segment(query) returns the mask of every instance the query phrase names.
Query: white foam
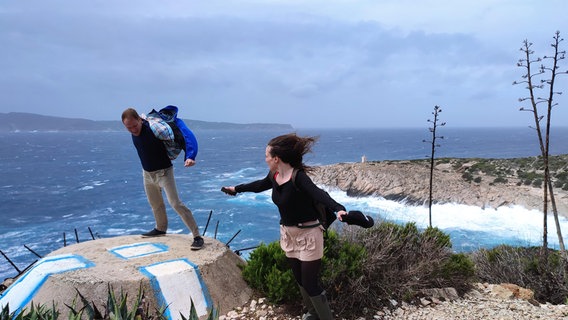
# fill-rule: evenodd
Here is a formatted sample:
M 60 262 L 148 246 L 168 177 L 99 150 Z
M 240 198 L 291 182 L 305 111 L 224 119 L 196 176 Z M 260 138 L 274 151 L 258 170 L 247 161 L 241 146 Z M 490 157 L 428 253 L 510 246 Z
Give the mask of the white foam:
M 456 204 L 433 204 L 432 209 L 432 225 L 446 232 L 450 231 L 461 230 L 465 232 L 477 232 L 490 234 L 497 239 L 504 239 L 504 243 L 515 243 L 524 242 L 531 245 L 542 245 L 543 229 L 543 211 L 529 209 L 519 206 L 514 206 L 494 208 L 485 208 Z M 360 210 L 375 217 L 402 223 L 413 222 L 420 228 L 426 228 L 429 224 L 429 212 L 427 206 L 415 206 L 389 200 L 379 197 L 348 197 L 345 192 L 336 190 L 328 190 L 334 199 L 346 206 L 348 210 Z M 548 242 L 550 247 L 558 248 L 559 244 L 553 215 L 549 214 L 547 218 L 548 230 Z M 568 219 L 559 216 L 560 225 L 564 235 L 568 232 Z

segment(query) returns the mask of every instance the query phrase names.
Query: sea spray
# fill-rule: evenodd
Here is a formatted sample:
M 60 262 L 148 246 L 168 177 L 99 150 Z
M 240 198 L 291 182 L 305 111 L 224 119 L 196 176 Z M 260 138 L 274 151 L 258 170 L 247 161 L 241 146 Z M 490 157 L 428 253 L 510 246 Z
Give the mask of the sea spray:
M 432 225 L 450 234 L 455 251 L 467 251 L 496 246 L 502 244 L 517 246 L 538 246 L 542 244 L 543 226 L 543 212 L 538 210 L 531 210 L 518 206 L 503 206 L 496 208 L 485 208 L 450 203 L 446 204 L 433 204 L 432 209 Z M 331 190 L 332 197 L 343 204 L 349 209 L 357 209 L 365 211 L 377 218 L 400 223 L 414 222 L 420 228 L 428 228 L 429 214 L 427 206 L 408 205 L 378 197 L 348 197 L 344 191 Z M 558 249 L 559 243 L 555 227 L 553 215 L 548 214 L 548 239 L 549 247 Z M 561 229 L 568 233 L 568 218 L 559 217 Z

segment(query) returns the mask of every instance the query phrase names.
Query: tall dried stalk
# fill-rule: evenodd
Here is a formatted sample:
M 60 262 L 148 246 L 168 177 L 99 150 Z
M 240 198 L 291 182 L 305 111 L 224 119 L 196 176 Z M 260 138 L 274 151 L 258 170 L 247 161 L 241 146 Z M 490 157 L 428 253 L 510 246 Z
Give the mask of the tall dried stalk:
M 565 261 L 568 261 L 568 257 L 565 248 L 558 216 L 552 181 L 550 174 L 549 163 L 549 149 L 552 108 L 558 104 L 554 102 L 554 96 L 562 93 L 554 91 L 554 87 L 557 75 L 562 74 L 567 74 L 568 71 L 559 72 L 558 62 L 564 59 L 565 51 L 559 51 L 559 43 L 564 40 L 560 37 L 560 33 L 558 30 L 553 37 L 554 41 L 551 45 L 554 49 L 554 55 L 533 59 L 532 43 L 525 40 L 520 50 L 524 53 L 525 57 L 519 60 L 517 66 L 525 68 L 526 72 L 522 77 L 523 81 L 512 83 L 515 84 L 526 83 L 529 93 L 529 97 L 519 98 L 520 102 L 530 101 L 530 109 L 520 108 L 521 111 L 527 111 L 532 113 L 534 120 L 542 157 L 544 169 L 543 204 L 543 240 L 542 251 L 543 255 L 547 254 L 548 243 L 547 239 L 548 233 L 547 221 L 548 209 L 548 200 L 552 203 L 553 214 L 557 231 L 561 253 Z M 548 98 L 537 97 L 535 90 L 549 88 Z M 546 103 L 546 116 L 539 114 L 538 105 L 542 103 Z M 532 67 L 536 63 L 541 63 L 537 72 L 533 73 Z M 544 118 L 546 120 L 545 127 L 544 138 L 541 122 Z M 547 66 L 542 62 L 546 60 L 551 60 L 551 66 Z M 550 78 L 546 79 L 540 79 L 549 73 Z

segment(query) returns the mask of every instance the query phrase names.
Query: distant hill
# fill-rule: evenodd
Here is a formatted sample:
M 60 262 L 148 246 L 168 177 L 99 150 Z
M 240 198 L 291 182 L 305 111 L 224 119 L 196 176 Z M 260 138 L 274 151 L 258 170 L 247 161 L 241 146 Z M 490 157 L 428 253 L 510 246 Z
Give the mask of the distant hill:
M 85 119 L 48 116 L 30 113 L 14 112 L 8 113 L 0 113 L 0 132 L 29 131 L 120 131 L 125 130 L 121 121 L 98 121 Z M 292 126 L 288 124 L 260 123 L 241 124 L 224 122 L 210 122 L 195 120 L 183 119 L 191 130 L 274 130 L 278 129 L 287 130 L 293 130 Z

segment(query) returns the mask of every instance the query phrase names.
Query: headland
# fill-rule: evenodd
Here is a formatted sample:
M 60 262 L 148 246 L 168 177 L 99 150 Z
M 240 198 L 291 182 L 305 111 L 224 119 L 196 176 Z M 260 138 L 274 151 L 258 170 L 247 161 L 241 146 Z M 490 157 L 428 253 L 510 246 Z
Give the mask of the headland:
M 542 159 L 538 157 L 508 159 L 452 158 L 436 159 L 433 172 L 432 203 L 453 203 L 488 208 L 497 208 L 503 206 L 516 206 L 543 211 L 543 180 Z M 401 201 L 416 205 L 428 205 L 429 198 L 430 166 L 430 159 L 419 160 L 383 161 L 368 161 L 357 163 L 342 163 L 318 167 L 311 175 L 314 181 L 318 184 L 334 187 L 344 191 L 350 196 L 379 196 L 390 200 Z M 568 155 L 550 156 L 550 169 L 554 187 L 554 194 L 559 215 L 568 217 L 568 161 Z M 549 203 L 547 212 L 553 212 Z

